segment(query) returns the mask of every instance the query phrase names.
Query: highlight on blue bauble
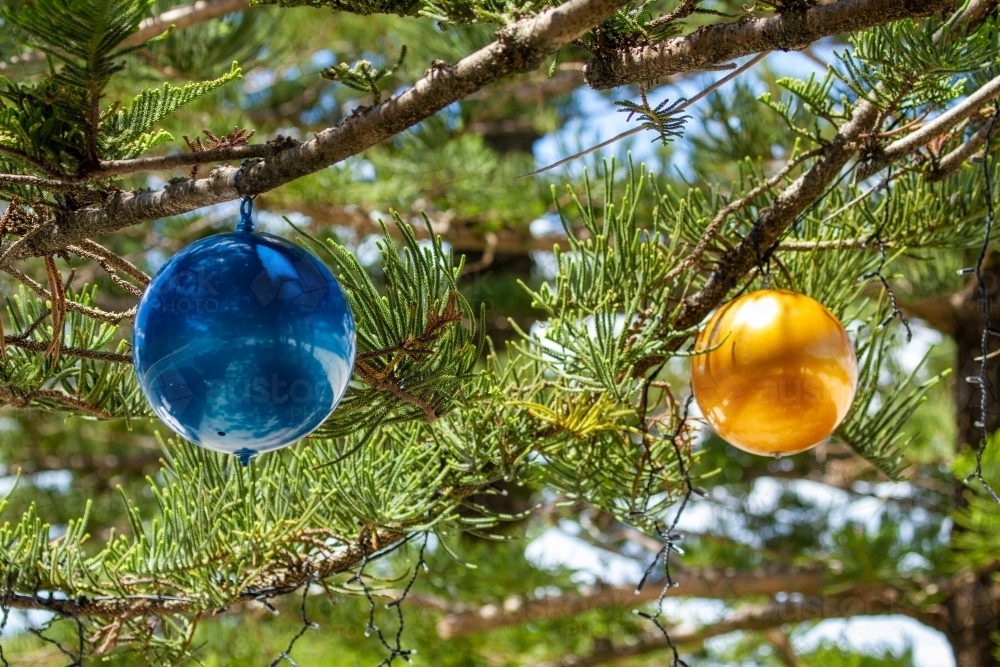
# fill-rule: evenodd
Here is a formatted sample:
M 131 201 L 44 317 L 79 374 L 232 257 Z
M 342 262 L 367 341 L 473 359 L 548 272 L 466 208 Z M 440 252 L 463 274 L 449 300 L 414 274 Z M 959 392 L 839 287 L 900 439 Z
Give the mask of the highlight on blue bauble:
M 215 235 L 194 243 L 171 258 L 154 277 L 138 306 L 133 333 L 133 358 L 141 388 L 156 414 L 176 433 L 207 449 L 236 454 L 245 464 L 253 455 L 291 445 L 315 430 L 331 414 L 347 388 L 355 358 L 355 324 L 345 294 L 327 267 L 305 249 L 271 234 L 240 231 Z

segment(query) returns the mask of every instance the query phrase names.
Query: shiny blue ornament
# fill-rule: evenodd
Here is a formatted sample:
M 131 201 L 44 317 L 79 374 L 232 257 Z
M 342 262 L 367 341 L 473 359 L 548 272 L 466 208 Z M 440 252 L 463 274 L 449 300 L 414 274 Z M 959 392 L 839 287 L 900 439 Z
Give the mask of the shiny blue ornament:
M 274 235 L 254 232 L 250 216 L 252 205 L 248 199 L 243 203 L 243 218 L 236 232 L 215 235 L 194 243 L 171 258 L 155 276 L 139 304 L 134 326 L 133 351 L 135 368 L 143 392 L 157 415 L 176 433 L 205 448 L 235 454 L 245 465 L 254 455 L 291 445 L 313 431 L 329 416 L 347 389 L 355 358 L 355 324 L 345 294 L 329 270 L 307 250 Z

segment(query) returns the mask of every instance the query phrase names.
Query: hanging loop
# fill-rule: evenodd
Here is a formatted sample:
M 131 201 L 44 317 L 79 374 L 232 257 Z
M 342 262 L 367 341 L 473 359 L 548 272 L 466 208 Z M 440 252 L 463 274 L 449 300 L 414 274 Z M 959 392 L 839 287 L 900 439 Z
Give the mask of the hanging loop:
M 240 215 L 240 220 L 236 230 L 240 232 L 252 233 L 254 230 L 254 224 L 252 219 L 253 207 L 253 197 L 245 196 L 240 192 L 239 181 L 239 176 L 250 161 L 248 159 L 243 161 L 240 167 L 234 176 L 234 184 L 237 194 L 241 196 Z
M 239 232 L 253 233 L 254 229 L 254 224 L 252 219 L 253 207 L 253 199 L 250 197 L 245 197 L 241 200 L 240 211 L 240 220 L 236 230 Z

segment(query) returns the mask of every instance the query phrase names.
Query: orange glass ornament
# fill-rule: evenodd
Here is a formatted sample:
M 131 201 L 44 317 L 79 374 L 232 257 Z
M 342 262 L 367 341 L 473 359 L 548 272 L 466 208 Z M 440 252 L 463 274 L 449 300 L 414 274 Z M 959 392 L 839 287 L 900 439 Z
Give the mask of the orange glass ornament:
M 738 448 L 759 455 L 787 455 L 802 452 L 824 441 L 844 419 L 853 401 L 857 387 L 858 367 L 854 347 L 844 327 L 828 309 L 811 297 L 785 290 L 763 289 L 740 297 L 720 307 L 696 340 L 692 365 L 693 392 L 702 412 L 718 435 Z

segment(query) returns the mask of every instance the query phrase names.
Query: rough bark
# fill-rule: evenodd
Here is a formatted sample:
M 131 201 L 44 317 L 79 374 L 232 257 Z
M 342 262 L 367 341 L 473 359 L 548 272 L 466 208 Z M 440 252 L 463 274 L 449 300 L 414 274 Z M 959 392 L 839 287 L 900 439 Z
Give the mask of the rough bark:
M 639 82 L 650 81 L 679 72 L 712 69 L 739 57 L 771 50 L 798 50 L 826 36 L 879 26 L 902 19 L 924 16 L 953 7 L 956 0 L 841 0 L 832 4 L 815 6 L 804 10 L 790 10 L 763 18 L 746 18 L 732 23 L 707 26 L 692 33 L 648 45 L 631 47 L 600 54 L 588 63 L 585 69 L 585 77 L 591 87 L 599 90 Z

